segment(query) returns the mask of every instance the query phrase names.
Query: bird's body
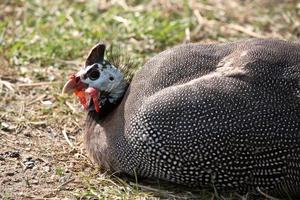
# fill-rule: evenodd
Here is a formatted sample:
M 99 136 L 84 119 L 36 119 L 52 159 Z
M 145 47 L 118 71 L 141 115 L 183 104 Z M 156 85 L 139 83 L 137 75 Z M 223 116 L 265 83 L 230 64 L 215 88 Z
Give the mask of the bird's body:
M 213 186 L 217 189 L 245 193 L 259 189 L 269 194 L 283 195 L 287 192 L 291 195 L 300 196 L 300 44 L 274 40 L 248 40 L 233 43 L 205 45 L 197 44 L 181 45 L 160 54 L 149 60 L 143 68 L 135 75 L 124 96 L 120 101 L 105 117 L 99 118 L 97 113 L 93 111 L 89 112 L 86 124 L 86 133 L 85 138 L 87 150 L 94 161 L 109 169 L 124 172 L 132 175 L 137 174 L 144 177 L 156 178 L 193 187 Z

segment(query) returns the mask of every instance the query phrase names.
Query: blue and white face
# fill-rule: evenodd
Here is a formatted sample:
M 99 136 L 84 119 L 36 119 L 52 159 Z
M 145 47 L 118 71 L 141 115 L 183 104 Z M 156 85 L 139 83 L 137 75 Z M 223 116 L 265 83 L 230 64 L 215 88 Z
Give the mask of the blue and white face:
M 112 91 L 117 88 L 117 87 L 124 79 L 124 77 L 120 70 L 113 65 L 106 61 L 102 61 L 101 63 L 96 63 L 89 66 L 87 66 L 79 71 L 76 75 L 76 76 L 80 77 L 81 82 L 82 82 L 88 85 L 88 87 L 92 87 L 96 89 L 100 92 L 106 92 L 110 93 Z
M 104 56 L 105 46 L 102 44 L 98 44 L 93 48 L 88 57 L 86 62 L 86 66 L 81 68 L 74 76 L 73 74 L 64 86 L 63 93 L 72 93 L 74 92 L 76 96 L 78 96 L 81 103 L 85 109 L 89 110 L 90 100 L 92 100 L 94 105 L 94 109 L 98 112 L 100 112 L 100 107 L 104 105 L 108 100 L 110 103 L 114 103 L 121 98 L 126 90 L 127 86 L 123 73 L 115 66 L 104 60 Z

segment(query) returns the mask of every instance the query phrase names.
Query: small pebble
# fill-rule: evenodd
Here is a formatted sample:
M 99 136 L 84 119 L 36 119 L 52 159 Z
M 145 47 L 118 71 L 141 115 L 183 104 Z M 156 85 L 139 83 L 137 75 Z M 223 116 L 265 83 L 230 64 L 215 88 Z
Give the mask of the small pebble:
M 25 161 L 23 161 L 23 162 L 26 167 L 26 169 L 32 169 L 35 165 L 35 160 L 32 159 L 32 157 L 27 157 Z
M 0 125 L 1 130 L 6 131 L 4 132 L 9 132 L 15 129 L 15 127 L 5 122 L 2 122 Z
M 29 133 L 25 133 L 24 136 L 29 137 L 31 137 L 31 134 Z
M 37 180 L 32 180 L 31 183 L 34 184 L 38 184 L 40 182 Z
M 8 157 L 13 158 L 19 158 L 20 157 L 20 153 L 17 151 L 7 151 L 3 153 L 0 153 L 0 160 L 6 160 L 4 159 Z
M 46 172 L 50 172 L 51 170 L 49 166 L 45 166 L 44 168 L 43 166 L 43 170 Z
M 24 164 L 26 167 L 26 169 L 32 169 L 34 166 L 34 161 L 28 161 L 24 162 Z
M 14 174 L 14 172 L 8 172 L 4 174 L 7 176 L 13 176 Z
M 20 157 L 20 153 L 16 151 L 12 151 L 9 153 L 9 157 L 14 158 L 19 158 Z

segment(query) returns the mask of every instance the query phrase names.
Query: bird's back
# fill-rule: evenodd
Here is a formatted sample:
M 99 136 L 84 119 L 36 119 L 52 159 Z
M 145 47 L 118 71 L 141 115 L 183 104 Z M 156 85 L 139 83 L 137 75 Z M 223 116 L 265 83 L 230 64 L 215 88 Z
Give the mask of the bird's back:
M 173 86 L 180 85 L 199 78 L 204 77 L 208 74 L 212 76 L 230 76 L 238 78 L 244 75 L 254 82 L 271 77 L 287 79 L 295 79 L 299 82 L 300 48 L 300 44 L 277 40 L 271 40 L 253 39 L 249 40 L 229 43 L 213 44 L 193 44 L 181 45 L 163 52 L 151 59 L 135 76 L 131 84 L 130 96 L 127 101 L 131 104 L 139 104 L 147 98 L 163 89 Z

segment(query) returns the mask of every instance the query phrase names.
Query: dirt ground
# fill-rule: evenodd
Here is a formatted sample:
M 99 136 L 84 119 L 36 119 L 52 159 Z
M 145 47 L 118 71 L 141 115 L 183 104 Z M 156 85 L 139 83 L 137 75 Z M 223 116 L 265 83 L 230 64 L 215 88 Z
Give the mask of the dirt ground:
M 1 89 L 5 91 L 4 96 L 2 92 L 2 101 L 8 102 L 4 108 L 6 112 L 0 114 L 0 141 L 1 145 L 0 152 L 0 198 L 5 199 L 28 199 L 32 198 L 37 199 L 49 198 L 60 199 L 67 198 L 65 199 L 75 198 L 67 191 L 80 191 L 80 187 L 84 187 L 83 178 L 85 173 L 95 172 L 95 168 L 86 157 L 82 149 L 81 130 L 83 119 L 83 115 L 77 118 L 69 114 L 56 118 L 54 124 L 50 118 L 57 112 L 51 108 L 53 103 L 56 99 L 49 95 L 49 88 L 54 86 L 52 83 L 38 83 L 37 85 L 23 82 L 15 78 L 15 74 L 11 75 L 8 74 L 4 80 L 2 79 Z

